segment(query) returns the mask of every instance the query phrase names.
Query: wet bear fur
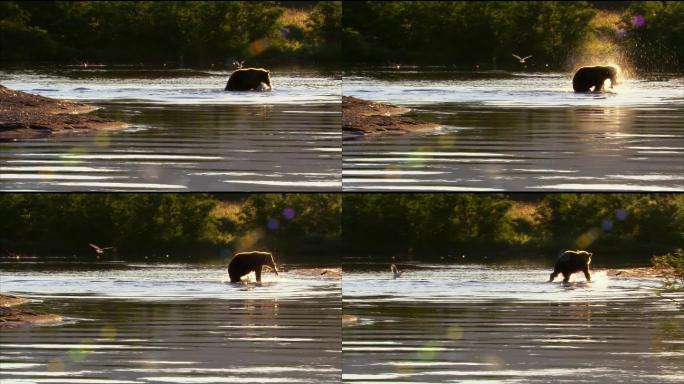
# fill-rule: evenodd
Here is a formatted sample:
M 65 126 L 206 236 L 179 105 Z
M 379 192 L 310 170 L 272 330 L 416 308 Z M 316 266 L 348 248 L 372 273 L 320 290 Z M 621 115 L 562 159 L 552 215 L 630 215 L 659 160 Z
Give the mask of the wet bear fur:
M 241 277 L 253 272 L 255 272 L 257 282 L 261 282 L 261 277 L 262 267 L 265 265 L 271 267 L 277 276 L 278 271 L 272 255 L 270 252 L 264 252 L 254 251 L 252 252 L 244 252 L 235 254 L 228 266 L 228 272 L 232 283 L 241 282 Z
M 225 88 L 225 91 L 239 91 L 262 90 L 271 90 L 270 76 L 269 71 L 261 68 L 245 68 L 243 69 L 239 69 L 233 72 L 230 77 Z
M 618 84 L 617 78 L 618 70 L 615 66 L 593 66 L 591 67 L 581 67 L 575 74 L 573 78 L 573 88 L 575 92 L 588 92 L 593 88 L 594 93 L 603 91 L 605 79 L 609 79 L 611 83 L 610 88 Z
M 564 278 L 563 283 L 568 283 L 571 274 L 582 271 L 587 281 L 590 281 L 589 266 L 591 262 L 592 253 L 585 251 L 577 251 L 567 250 L 560 255 L 555 264 L 553 273 L 551 273 L 549 282 L 552 282 L 558 274 L 562 274 Z

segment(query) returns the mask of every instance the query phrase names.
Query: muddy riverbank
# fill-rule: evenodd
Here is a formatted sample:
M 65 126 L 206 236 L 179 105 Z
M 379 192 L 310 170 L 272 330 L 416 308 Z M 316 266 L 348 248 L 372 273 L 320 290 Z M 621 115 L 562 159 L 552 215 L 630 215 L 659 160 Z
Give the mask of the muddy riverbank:
M 440 126 L 433 123 L 418 121 L 410 118 L 399 116 L 410 111 L 410 109 L 393 105 L 369 101 L 353 97 L 343 96 L 342 111 L 342 125 L 344 133 L 352 137 L 370 135 L 376 136 L 385 135 L 402 135 L 411 133 L 431 132 Z
M 25 298 L 11 295 L 0 294 L 0 328 L 9 327 L 14 327 L 27 325 L 51 323 L 64 320 L 61 315 L 46 313 L 24 309 L 14 308 L 17 306 L 29 302 L 29 300 Z
M 95 106 L 54 99 L 13 90 L 0 85 L 0 140 L 12 140 L 36 138 L 57 135 L 81 133 L 99 130 L 109 130 L 127 128 L 128 124 L 123 122 L 103 118 L 89 114 L 98 108 Z

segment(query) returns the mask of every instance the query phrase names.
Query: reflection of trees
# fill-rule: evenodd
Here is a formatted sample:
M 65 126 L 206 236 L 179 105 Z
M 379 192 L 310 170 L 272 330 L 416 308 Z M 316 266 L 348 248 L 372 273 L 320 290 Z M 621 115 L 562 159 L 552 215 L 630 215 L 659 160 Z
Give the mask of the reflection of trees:
M 672 343 L 673 340 L 682 340 L 682 335 L 684 335 L 684 319 L 676 316 L 661 316 L 656 321 L 656 327 L 653 335 L 652 344 L 652 349 L 658 352 L 682 352 L 682 344 Z

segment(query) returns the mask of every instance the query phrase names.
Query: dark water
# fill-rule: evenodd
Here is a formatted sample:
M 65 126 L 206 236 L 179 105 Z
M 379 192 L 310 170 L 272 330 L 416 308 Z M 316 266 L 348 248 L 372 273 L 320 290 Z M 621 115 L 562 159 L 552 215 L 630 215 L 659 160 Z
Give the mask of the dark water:
M 64 315 L 66 322 L 50 326 L 40 326 L 5 329 L 0 334 L 0 375 L 3 383 L 149 383 L 293 383 L 335 383 L 341 379 L 340 281 L 300 275 L 293 271 L 276 276 L 266 273 L 263 285 L 226 285 L 224 268 L 183 265 L 154 265 L 134 264 L 125 268 L 52 270 L 41 267 L 4 270 L 0 277 L 3 292 L 20 293 L 36 301 L 23 307 Z
M 2 190 L 78 190 L 199 190 L 204 191 L 339 190 L 341 166 L 340 104 L 340 79 L 335 74 L 306 71 L 273 71 L 273 92 L 231 93 L 222 91 L 229 72 L 217 71 L 62 70 L 56 71 L 0 72 L 0 83 L 11 88 L 46 96 L 86 102 L 103 108 L 95 114 L 127 122 L 131 125 L 127 130 L 65 137 L 0 143 L 0 181 Z
M 392 382 L 437 383 L 449 382 L 470 383 L 623 382 L 629 383 L 680 382 L 684 371 L 681 363 L 684 358 L 684 319 L 682 294 L 659 294 L 660 281 L 647 279 L 611 278 L 596 270 L 589 285 L 578 275 L 570 286 L 545 282 L 549 271 L 542 269 L 521 269 L 485 266 L 421 265 L 402 266 L 403 275 L 394 281 L 389 271 L 377 272 L 345 268 L 343 280 L 343 306 L 345 316 L 355 316 L 343 328 L 343 382 L 355 383 Z
M 434 133 L 343 141 L 343 190 L 384 190 L 453 191 L 469 190 L 546 191 L 604 191 L 675 191 L 684 189 L 684 89 L 682 76 L 666 75 L 649 79 L 627 79 L 609 94 L 576 94 L 572 92 L 570 75 L 558 73 L 463 72 L 432 68 L 428 69 L 349 71 L 343 81 L 343 94 L 386 102 L 413 108 L 407 116 L 440 124 L 441 128 Z

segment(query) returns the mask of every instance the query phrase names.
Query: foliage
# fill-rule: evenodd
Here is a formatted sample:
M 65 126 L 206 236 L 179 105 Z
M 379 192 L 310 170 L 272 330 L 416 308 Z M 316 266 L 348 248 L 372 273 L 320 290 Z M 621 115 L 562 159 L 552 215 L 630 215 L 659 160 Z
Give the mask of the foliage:
M 343 14 L 343 45 L 345 49 L 345 60 L 352 62 L 380 62 L 388 60 L 423 63 L 455 63 L 462 64 L 485 63 L 512 63 L 511 53 L 530 54 L 546 63 L 560 64 L 576 49 L 591 31 L 590 23 L 595 11 L 585 2 L 532 2 L 510 1 L 497 2 L 465 1 L 448 2 L 434 1 L 421 2 L 415 1 L 396 2 L 367 1 L 365 2 L 345 2 Z
M 293 48 L 308 44 L 317 49 L 330 49 L 332 31 L 336 22 L 328 9 L 335 8 L 335 2 L 318 4 L 312 14 L 310 33 L 294 36 L 285 34 L 282 17 L 285 8 L 275 1 L 250 2 L 244 1 L 174 1 L 165 2 L 145 1 L 136 2 L 116 1 L 38 1 L 33 2 L 3 2 L 0 6 L 0 47 L 3 62 L 33 62 L 48 61 L 57 62 L 160 63 L 165 62 L 204 65 L 217 62 L 231 65 L 233 59 L 246 59 L 253 62 L 257 57 L 287 53 L 293 55 L 307 52 L 292 52 Z M 290 39 L 303 39 L 294 45 Z
M 539 242 L 569 248 L 585 248 L 589 246 L 596 248 L 612 249 L 616 252 L 615 246 L 627 251 L 645 247 L 655 252 L 667 251 L 675 244 L 684 243 L 684 195 L 634 194 L 550 194 L 543 199 L 537 211 Z
M 341 205 L 341 196 L 337 194 L 312 194 L 292 193 L 290 194 L 252 194 L 245 202 L 241 210 L 242 233 L 250 233 L 256 230 L 257 236 L 256 244 L 272 250 L 286 250 L 292 252 L 307 252 L 324 249 L 328 252 L 336 253 L 340 245 L 341 229 L 340 225 Z
M 601 260 L 629 261 L 643 263 L 654 253 L 670 251 L 684 242 L 684 194 L 553 194 L 527 196 L 490 194 L 344 194 L 342 224 L 344 246 L 347 254 L 380 255 L 411 252 L 421 255 L 445 255 L 466 250 L 473 254 L 494 254 L 513 257 L 517 251 L 554 255 L 561 249 L 590 249 L 600 255 Z
M 238 202 L 232 202 L 228 208 L 219 204 L 219 198 L 233 198 L 200 194 L 74 194 L 0 194 L 0 214 L 4 218 L 0 223 L 0 246 L 8 252 L 42 255 L 93 255 L 89 242 L 105 247 L 115 245 L 121 258 L 139 258 L 144 256 L 169 254 L 173 257 L 187 256 L 193 257 L 224 255 L 227 249 L 239 250 L 241 240 L 257 230 L 264 234 L 262 239 L 247 245 L 277 251 L 285 250 L 295 253 L 317 252 L 334 253 L 340 239 L 340 195 L 312 194 L 254 194 Z
M 684 3 L 677 1 L 636 1 L 631 3 L 622 17 L 622 27 L 625 32 L 625 45 L 632 61 L 637 64 L 638 68 L 652 71 L 668 68 L 675 68 L 684 69 Z
M 4 247 L 26 252 L 67 254 L 82 253 L 89 250 L 88 244 L 93 243 L 103 246 L 116 245 L 119 253 L 136 255 L 166 252 L 172 250 L 187 250 L 193 247 L 208 247 L 216 245 L 224 241 L 217 229 L 215 220 L 209 214 L 217 202 L 204 195 L 184 194 L 2 194 L 0 198 L 0 212 L 4 219 L 0 225 L 0 231 L 3 235 L 1 242 Z
M 344 245 L 349 252 L 358 252 L 387 254 L 396 252 L 435 253 L 455 251 L 464 247 L 489 247 L 506 243 L 512 231 L 512 221 L 506 214 L 512 203 L 500 195 L 492 194 L 477 195 L 469 194 L 350 194 L 344 196 L 342 221 Z
M 653 256 L 651 260 L 654 267 L 660 271 L 666 274 L 665 287 L 671 289 L 675 289 L 678 284 L 680 288 L 684 286 L 684 250 L 678 249 L 674 252 L 657 256 Z
M 318 4 L 314 9 L 308 21 L 308 26 L 310 29 L 310 40 L 311 48 L 314 52 L 318 52 L 320 56 L 325 56 L 333 58 L 337 58 L 341 57 L 342 5 L 342 1 L 325 1 Z

